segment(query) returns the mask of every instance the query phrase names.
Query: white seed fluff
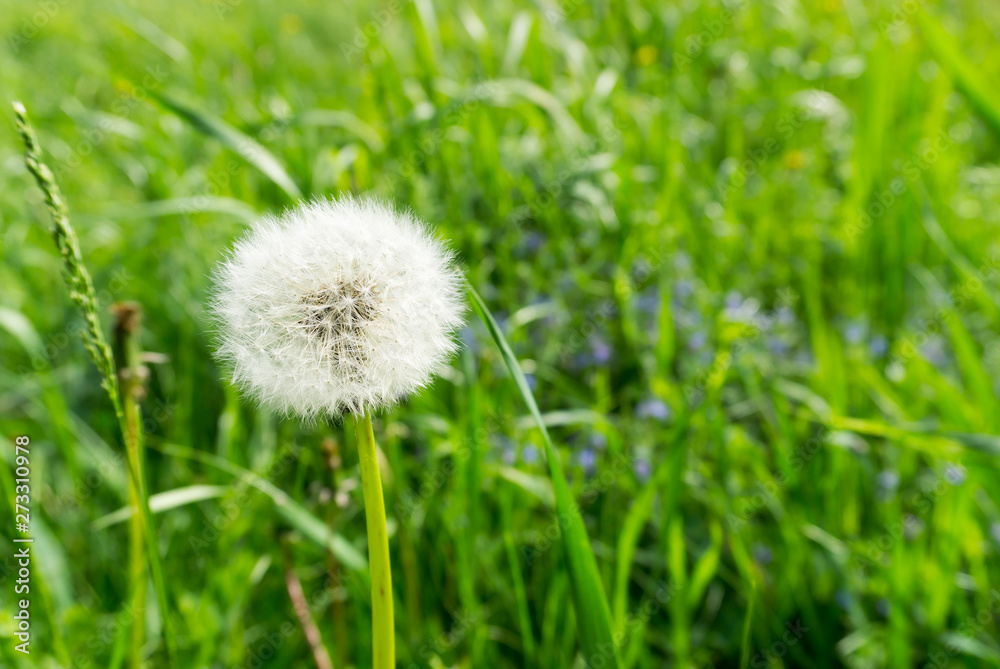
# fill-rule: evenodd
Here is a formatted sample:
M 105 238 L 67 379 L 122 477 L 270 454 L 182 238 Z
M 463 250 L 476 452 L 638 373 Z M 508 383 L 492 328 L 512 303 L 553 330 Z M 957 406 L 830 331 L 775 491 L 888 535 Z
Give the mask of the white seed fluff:
M 424 225 L 409 212 L 401 212 L 378 200 L 345 197 L 304 203 L 278 217 L 265 217 L 242 238 L 216 271 L 212 311 L 220 333 L 217 357 L 230 368 L 234 384 L 266 407 L 307 418 L 374 411 L 389 406 L 425 385 L 456 348 L 454 334 L 464 321 L 461 279 L 450 251 L 430 235 Z

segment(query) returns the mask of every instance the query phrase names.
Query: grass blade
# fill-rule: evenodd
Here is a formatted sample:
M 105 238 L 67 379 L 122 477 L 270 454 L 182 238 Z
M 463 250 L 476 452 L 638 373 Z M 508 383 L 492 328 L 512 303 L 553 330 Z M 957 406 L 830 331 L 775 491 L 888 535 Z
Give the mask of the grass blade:
M 374 155 L 385 151 L 385 143 L 377 130 L 354 114 L 342 110 L 320 109 L 312 109 L 302 114 L 298 121 L 303 125 L 318 127 L 339 127 L 352 134 L 363 141 Z
M 193 503 L 223 496 L 229 489 L 228 487 L 207 485 L 193 485 L 151 495 L 149 499 L 150 512 L 156 514 Z M 91 530 L 96 531 L 102 530 L 127 520 L 134 514 L 134 507 L 126 506 L 99 518 L 91 523 Z
M 263 493 L 271 499 L 279 513 L 289 524 L 315 543 L 332 551 L 342 565 L 360 572 L 367 572 L 367 560 L 357 549 L 338 534 L 333 533 L 324 522 L 312 514 L 279 488 L 256 474 L 215 455 L 174 444 L 157 447 L 163 452 L 170 455 L 196 460 L 226 472 Z
M 966 56 L 961 44 L 945 31 L 938 20 L 922 9 L 917 13 L 916 18 L 929 49 L 943 69 L 953 77 L 958 88 L 995 132 L 1000 133 L 1000 100 L 995 93 L 994 87 L 980 75 L 979 69 Z
M 619 666 L 618 651 L 614 642 L 610 609 L 598 568 L 578 506 L 573 498 L 559 460 L 532 392 L 517 360 L 489 310 L 473 287 L 468 286 L 474 307 L 500 351 L 503 359 L 541 433 L 554 492 L 557 514 L 574 593 L 580 646 L 583 652 L 586 666 L 598 666 L 610 668 Z
M 757 591 L 756 581 L 752 581 L 748 608 L 744 623 L 742 635 L 742 645 L 740 665 L 740 669 L 747 669 L 749 662 L 751 646 L 751 635 L 752 621 Z
M 166 108 L 178 115 L 204 134 L 217 140 L 240 156 L 267 176 L 291 198 L 297 200 L 303 198 L 299 188 L 274 155 L 256 141 L 219 118 L 160 93 L 153 94 Z

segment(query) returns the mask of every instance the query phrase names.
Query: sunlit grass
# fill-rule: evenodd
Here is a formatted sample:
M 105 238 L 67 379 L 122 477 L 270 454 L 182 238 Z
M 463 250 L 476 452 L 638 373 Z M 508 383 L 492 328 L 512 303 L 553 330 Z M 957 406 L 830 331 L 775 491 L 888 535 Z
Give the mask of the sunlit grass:
M 997 379 L 1000 374 L 1000 171 L 996 164 L 1000 17 L 986 2 L 875 9 L 874 3 L 550 5 L 391 3 L 332 8 L 321 3 L 244 2 L 125 4 L 117 8 L 7 3 L 0 34 L 18 38 L 37 12 L 46 19 L 29 38 L 5 41 L 0 82 L 28 106 L 70 210 L 107 337 L 112 302 L 134 299 L 145 311 L 140 350 L 153 352 L 143 409 L 149 491 L 181 666 L 310 666 L 313 657 L 286 587 L 292 569 L 335 666 L 370 666 L 371 632 L 363 502 L 353 427 L 308 426 L 255 409 L 219 379 L 204 308 L 210 268 L 256 213 L 280 211 L 299 193 L 373 192 L 409 205 L 450 239 L 511 352 L 507 357 L 478 322 L 464 335 L 465 351 L 430 389 L 375 421 L 375 436 L 392 476 L 385 477 L 399 666 L 572 667 L 596 640 L 576 611 L 581 580 L 603 588 L 622 666 L 922 666 L 936 657 L 956 667 L 999 664 L 1000 519 Z M 0 664 L 26 668 L 65 656 L 122 667 L 130 639 L 113 632 L 129 601 L 126 467 L 117 419 L 78 335 L 86 327 L 65 290 L 41 195 L 24 167 L 14 126 L 0 137 L 0 162 L 9 179 L 0 196 L 0 421 L 5 435 L 30 434 L 34 445 L 35 643 L 29 662 L 14 653 L 8 607 L 0 607 Z M 567 503 L 525 396 L 534 396 L 581 522 L 564 542 L 558 512 Z M 148 617 L 143 651 L 152 667 L 166 666 L 159 618 Z M 2 602 L 13 598 L 11 575 L 0 563 Z M 1 474 L 5 510 L 13 501 L 10 476 Z M 580 563 L 587 542 L 594 565 Z

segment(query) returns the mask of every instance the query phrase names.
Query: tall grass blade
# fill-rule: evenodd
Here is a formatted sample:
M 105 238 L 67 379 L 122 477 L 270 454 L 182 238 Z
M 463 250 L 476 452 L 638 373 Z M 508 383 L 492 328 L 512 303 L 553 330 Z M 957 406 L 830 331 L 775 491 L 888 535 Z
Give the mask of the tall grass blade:
M 85 345 L 101 375 L 101 384 L 107 393 L 112 404 L 124 439 L 129 445 L 130 435 L 134 436 L 134 450 L 138 449 L 138 458 L 126 458 L 131 480 L 135 482 L 136 504 L 140 513 L 148 563 L 153 580 L 160 612 L 168 667 L 177 654 L 177 645 L 169 613 L 168 596 L 146 489 L 141 467 L 141 423 L 138 419 L 138 409 L 126 411 L 121 398 L 114 358 L 101 328 L 97 310 L 97 300 L 92 281 L 82 259 L 76 235 L 69 221 L 66 206 L 50 169 L 41 159 L 41 150 L 23 104 L 15 101 L 13 105 L 18 130 L 26 149 L 25 162 L 45 196 L 46 203 L 53 221 L 52 235 L 63 260 L 70 294 L 88 325 L 82 335 Z
M 945 31 L 938 20 L 921 8 L 916 15 L 916 20 L 931 52 L 942 68 L 953 77 L 958 88 L 995 132 L 1000 133 L 1000 99 L 991 83 L 981 76 L 979 69 L 967 57 L 961 44 Z
M 740 665 L 740 669 L 747 669 L 749 662 L 751 646 L 751 636 L 752 622 L 757 592 L 757 588 L 756 581 L 752 581 L 748 608 L 744 623 L 742 635 L 742 645 Z
M 474 288 L 468 285 L 474 307 L 500 351 L 504 362 L 542 435 L 544 448 L 555 495 L 556 509 L 575 598 L 577 623 L 579 630 L 579 640 L 586 666 L 619 667 L 619 661 L 612 628 L 611 612 L 597 565 L 579 509 L 572 495 L 561 465 L 532 392 L 517 360 L 489 310 Z

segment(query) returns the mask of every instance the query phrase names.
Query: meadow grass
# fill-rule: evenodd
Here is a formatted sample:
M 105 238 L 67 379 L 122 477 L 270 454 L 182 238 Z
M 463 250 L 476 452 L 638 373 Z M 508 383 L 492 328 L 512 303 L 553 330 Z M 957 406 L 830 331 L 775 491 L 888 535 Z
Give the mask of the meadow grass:
M 353 426 L 304 425 L 254 408 L 222 381 L 204 308 L 212 266 L 256 214 L 283 210 L 301 196 L 370 191 L 410 206 L 451 241 L 512 355 L 507 356 L 477 319 L 464 335 L 464 351 L 431 388 L 374 421 L 381 450 L 395 597 L 396 657 L 403 667 L 604 666 L 573 595 L 589 565 L 578 540 L 584 530 L 606 598 L 620 666 L 1000 666 L 1000 509 L 998 465 L 1000 111 L 997 7 L 971 0 L 938 3 L 499 3 L 363 2 L 351 6 L 224 0 L 187 5 L 126 2 L 106 7 L 0 1 L 1 89 L 27 105 L 74 224 L 104 331 L 111 332 L 111 304 L 132 299 L 145 313 L 139 344 L 149 371 L 142 409 L 149 497 L 180 667 L 313 667 L 315 654 L 293 603 L 296 580 L 334 666 L 371 666 L 371 616 L 364 508 Z M 124 666 L 131 641 L 127 456 L 117 414 L 79 336 L 88 327 L 66 289 L 42 195 L 27 170 L 11 114 L 0 148 L 6 186 L 0 194 L 0 426 L 5 437 L 30 434 L 33 446 L 33 650 L 28 659 L 13 651 L 13 476 L 1 467 L 0 666 Z M 148 666 L 167 666 L 156 588 L 150 586 L 143 626 Z M 576 530 L 556 508 L 569 492 L 581 523 Z M 550 476 L 549 439 L 569 485 Z

